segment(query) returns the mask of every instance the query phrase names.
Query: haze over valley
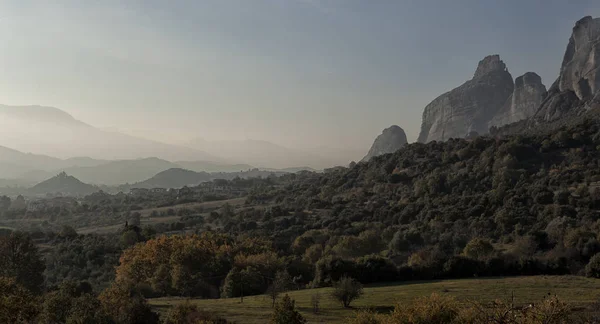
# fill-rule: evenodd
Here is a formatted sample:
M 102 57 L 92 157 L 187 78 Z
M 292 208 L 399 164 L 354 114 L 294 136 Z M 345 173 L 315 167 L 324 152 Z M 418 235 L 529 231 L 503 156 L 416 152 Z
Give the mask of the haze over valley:
M 214 0 L 192 1 L 9 1 L 0 2 L 0 189 L 0 323 L 59 324 L 306 324 L 310 323 L 357 324 L 579 324 L 600 323 L 600 8 L 598 1 L 507 1 Z

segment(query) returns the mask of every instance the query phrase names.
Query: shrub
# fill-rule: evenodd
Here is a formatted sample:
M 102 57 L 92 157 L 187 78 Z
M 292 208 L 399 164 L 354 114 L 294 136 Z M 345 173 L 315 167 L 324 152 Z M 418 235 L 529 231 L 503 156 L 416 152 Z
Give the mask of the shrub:
M 496 301 L 490 305 L 483 305 L 479 303 L 471 303 L 469 307 L 461 309 L 457 322 L 463 323 L 482 324 L 492 323 L 523 324 L 561 324 L 570 321 L 574 323 L 580 323 L 570 318 L 572 312 L 566 303 L 560 301 L 557 297 L 553 296 L 545 299 L 540 302 L 523 307 L 518 307 L 514 305 L 513 301 Z M 584 319 L 581 323 L 589 323 Z
M 202 323 L 219 324 L 228 324 L 227 320 L 226 320 L 215 315 L 198 310 L 196 306 L 186 301 L 185 303 L 177 305 L 171 308 L 167 314 L 163 324 L 198 324 Z
M 494 248 L 490 242 L 484 239 L 478 238 L 474 238 L 466 245 L 463 252 L 466 257 L 477 260 L 483 260 L 487 259 L 492 256 L 494 252 Z
M 345 276 L 343 276 L 339 281 L 335 282 L 333 286 L 332 297 L 341 303 L 343 307 L 348 308 L 352 302 L 362 296 L 363 292 L 363 287 L 359 282 L 352 278 Z
M 270 323 L 273 324 L 302 324 L 306 323 L 306 319 L 295 309 L 295 301 L 291 299 L 288 295 L 285 295 L 280 302 L 277 303 L 273 312 Z
M 370 311 L 366 310 L 368 311 L 361 311 L 357 312 L 355 317 L 353 318 L 349 318 L 346 322 L 349 324 L 382 324 L 390 322 L 384 320 L 389 319 L 389 316 L 385 316 L 377 314 L 374 312 Z
M 348 323 L 355 324 L 450 324 L 460 323 L 481 324 L 495 323 L 510 324 L 559 324 L 568 322 L 572 313 L 570 308 L 555 297 L 546 298 L 542 302 L 523 307 L 516 307 L 512 301 L 497 301 L 491 304 L 484 305 L 478 302 L 460 303 L 453 297 L 433 294 L 431 296 L 419 298 L 409 305 L 397 305 L 391 315 L 382 315 L 367 311 L 357 313 L 356 317 L 348 320 Z M 586 320 L 581 323 L 588 323 Z
M 388 323 L 408 323 L 415 324 L 438 323 L 452 323 L 458 317 L 459 311 L 459 304 L 454 297 L 439 295 L 434 293 L 428 297 L 422 297 L 415 300 L 412 305 L 405 307 L 398 305 L 396 306 L 394 311 L 391 315 L 392 320 Z
M 596 253 L 590 260 L 585 269 L 586 276 L 596 278 L 600 278 L 600 253 Z

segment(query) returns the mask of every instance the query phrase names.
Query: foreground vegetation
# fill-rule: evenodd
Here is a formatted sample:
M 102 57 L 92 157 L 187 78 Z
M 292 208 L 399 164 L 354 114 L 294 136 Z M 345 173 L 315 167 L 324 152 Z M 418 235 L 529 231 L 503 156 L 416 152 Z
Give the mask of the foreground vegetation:
M 578 314 L 587 315 L 599 311 L 594 308 L 600 300 L 600 280 L 580 277 L 564 276 L 535 276 L 531 277 L 493 278 L 450 280 L 377 285 L 366 287 L 363 296 L 352 304 L 353 308 L 345 308 L 329 296 L 332 288 L 323 288 L 292 291 L 286 293 L 296 301 L 296 306 L 309 323 L 347 323 L 348 319 L 354 317 L 359 310 L 371 310 L 384 313 L 390 312 L 397 303 L 407 305 L 420 297 L 429 296 L 433 293 L 456 297 L 458 301 L 464 305 L 469 305 L 468 300 L 488 304 L 496 300 L 510 301 L 513 295 L 515 304 L 521 306 L 540 301 L 547 297 L 556 295 Z M 189 301 L 201 310 L 207 310 L 237 323 L 265 323 L 270 317 L 273 310 L 269 296 L 259 296 L 245 297 L 242 304 L 240 298 L 218 299 L 194 299 Z M 158 298 L 149 300 L 150 306 L 165 314 L 172 306 L 188 302 L 186 298 Z M 320 308 L 317 314 L 313 313 L 312 299 L 318 294 L 321 298 Z
M 202 298 L 193 302 L 203 309 L 213 309 L 229 319 L 240 321 L 266 320 L 273 308 L 288 312 L 282 318 L 296 317 L 295 307 L 311 321 L 338 322 L 354 315 L 351 308 L 390 311 L 396 303 L 435 293 L 455 295 L 460 303 L 468 299 L 484 303 L 514 295 L 519 303 L 538 302 L 550 292 L 582 313 L 598 299 L 588 288 L 598 288 L 595 278 L 600 276 L 600 120 L 589 120 L 551 133 L 500 138 L 480 137 L 470 140 L 451 140 L 443 143 L 411 144 L 395 153 L 321 173 L 309 172 L 264 179 L 222 181 L 228 186 L 243 185 L 247 198 L 196 196 L 194 189 L 141 196 L 97 193 L 78 200 L 60 199 L 64 204 L 31 212 L 22 208 L 25 201 L 0 198 L 1 225 L 28 224 L 29 234 L 13 232 L 8 228 L 0 229 L 0 275 L 9 306 L 34 307 L 6 312 L 38 319 L 57 305 L 66 305 L 58 324 L 87 312 L 104 316 L 90 321 L 110 320 L 119 323 L 158 322 L 158 318 L 145 302 L 148 298 L 167 318 L 174 314 L 163 308 L 174 301 L 157 297 Z M 337 294 L 338 300 L 331 300 L 330 287 L 346 287 L 354 292 Z M 30 299 L 32 293 L 42 308 L 14 301 Z M 81 234 L 77 228 L 103 228 L 99 233 Z M 193 305 L 174 309 L 180 315 L 195 311 Z M 471 278 L 537 276 L 523 279 L 475 279 Z M 278 306 L 277 301 L 288 292 L 291 298 Z M 367 286 L 362 297 L 359 284 Z M 447 281 L 470 277 L 470 281 Z M 372 321 L 386 321 L 375 315 Z M 392 282 L 396 285 L 372 286 Z

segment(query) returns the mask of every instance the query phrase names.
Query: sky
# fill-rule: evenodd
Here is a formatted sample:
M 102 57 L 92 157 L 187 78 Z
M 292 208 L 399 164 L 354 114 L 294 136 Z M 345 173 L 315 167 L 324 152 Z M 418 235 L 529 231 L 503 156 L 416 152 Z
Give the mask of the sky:
M 14 105 L 36 104 L 57 107 L 94 126 L 117 130 L 171 143 L 181 143 L 196 137 L 211 140 L 265 140 L 295 148 L 326 147 L 367 148 L 383 128 L 396 124 L 404 128 L 411 142 L 418 137 L 423 109 L 434 98 L 471 78 L 480 59 L 491 54 L 500 54 L 514 78 L 528 71 L 537 72 L 548 87 L 556 79 L 572 27 L 583 15 L 600 16 L 600 3 L 596 0 L 458 0 L 454 1 L 350 0 L 133 0 L 129 1 L 113 0 L 0 0 L 0 103 Z

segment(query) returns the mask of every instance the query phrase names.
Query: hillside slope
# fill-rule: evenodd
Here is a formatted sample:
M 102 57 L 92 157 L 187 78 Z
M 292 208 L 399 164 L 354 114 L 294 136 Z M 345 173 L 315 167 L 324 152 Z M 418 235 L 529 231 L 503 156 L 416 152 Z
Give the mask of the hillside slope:
M 160 158 L 172 160 L 202 160 L 219 161 L 219 158 L 196 149 L 167 144 L 131 136 L 120 133 L 101 130 L 78 120 L 62 110 L 53 107 L 33 106 L 14 106 L 0 105 L 0 145 L 10 147 L 20 151 L 31 152 L 53 156 L 64 159 L 76 156 L 85 156 L 97 159 L 135 159 L 153 156 Z
M 211 174 L 204 172 L 198 172 L 177 168 L 173 168 L 166 170 L 159 173 L 147 180 L 130 185 L 133 188 L 144 188 L 148 189 L 153 188 L 180 188 L 186 186 L 195 186 L 203 182 L 211 180 Z
M 600 119 L 594 118 L 569 127 L 564 127 L 542 134 L 527 136 L 517 135 L 500 138 L 478 137 L 473 140 L 453 139 L 446 142 L 418 143 L 410 144 L 394 153 L 376 157 L 367 163 L 359 163 L 352 168 L 335 168 L 320 174 L 306 172 L 287 177 L 289 182 L 275 190 L 254 191 L 248 198 L 248 203 L 262 203 L 266 200 L 292 210 L 307 210 L 312 216 L 310 228 L 334 231 L 338 235 L 356 235 L 358 228 L 386 228 L 381 235 L 390 257 L 398 264 L 404 264 L 413 253 L 422 253 L 423 262 L 435 269 L 444 265 L 436 262 L 461 254 L 467 242 L 474 238 L 485 238 L 501 246 L 510 245 L 506 255 L 526 256 L 539 258 L 546 269 L 567 269 L 576 273 L 586 265 L 590 257 L 600 251 L 598 216 L 600 212 Z M 292 230 L 281 226 L 279 235 L 295 237 Z
M 27 190 L 27 193 L 33 195 L 57 194 L 59 193 L 65 195 L 81 196 L 90 194 L 99 190 L 97 187 L 84 183 L 72 176 L 70 176 L 63 172 L 54 177 L 40 183 Z

